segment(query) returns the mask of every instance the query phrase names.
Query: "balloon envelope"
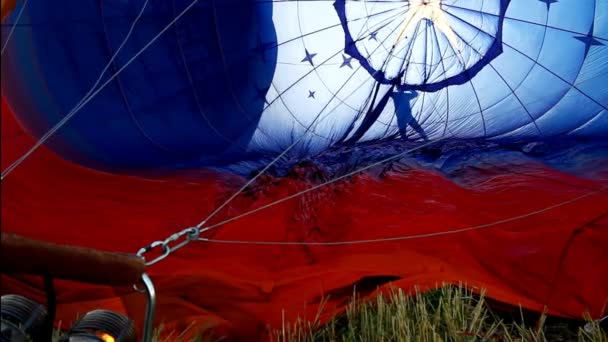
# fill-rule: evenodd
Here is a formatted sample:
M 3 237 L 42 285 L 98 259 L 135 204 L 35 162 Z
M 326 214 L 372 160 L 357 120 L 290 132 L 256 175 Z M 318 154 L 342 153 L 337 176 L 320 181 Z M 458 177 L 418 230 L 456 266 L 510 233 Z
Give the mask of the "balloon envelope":
M 17 7 L 2 25 L 3 45 L 10 35 L 2 60 L 2 167 L 3 171 L 63 118 L 70 119 L 39 149 L 2 182 L 2 230 L 49 241 L 129 253 L 202 221 L 248 180 L 245 176 L 287 149 L 279 161 L 208 223 L 224 223 L 204 235 L 217 242 L 194 242 L 148 270 L 159 292 L 158 321 L 183 330 L 194 321 L 226 327 L 239 341 L 264 336 L 267 324 L 275 328 L 300 316 L 314 318 L 323 298 L 329 297 L 327 316 L 343 308 L 355 285 L 365 296 L 390 286 L 432 288 L 440 281 L 486 287 L 492 299 L 540 311 L 547 305 L 551 313 L 578 319 L 585 310 L 599 317 L 607 301 L 608 245 L 607 197 L 608 161 L 607 3 L 601 1 L 557 0 L 306 1 L 164 0 L 49 1 L 29 0 L 25 8 Z M 141 325 L 144 305 L 139 293 L 58 281 L 58 319 L 70 321 L 83 312 L 101 307 L 126 312 Z M 2 293 L 22 293 L 43 300 L 42 286 L 30 278 L 2 276 Z M 393 155 L 392 162 L 371 166 Z M 224 222 L 247 212 L 241 219 Z
M 4 92 L 22 124 L 38 138 L 75 108 L 78 112 L 53 138 L 49 146 L 64 157 L 86 165 L 104 169 L 188 168 L 254 161 L 292 146 L 288 154 L 296 158 L 313 154 L 337 144 L 384 139 L 430 140 L 461 138 L 542 138 L 567 135 L 600 136 L 608 135 L 606 68 L 608 28 L 605 19 L 608 7 L 600 1 L 451 0 L 426 2 L 372 1 L 187 1 L 142 0 L 93 2 L 72 0 L 59 7 L 54 2 L 34 0 L 22 12 L 21 22 L 9 42 L 2 63 Z M 78 106 L 86 94 L 108 83 L 83 107 Z M 16 10 L 7 22 L 17 18 Z

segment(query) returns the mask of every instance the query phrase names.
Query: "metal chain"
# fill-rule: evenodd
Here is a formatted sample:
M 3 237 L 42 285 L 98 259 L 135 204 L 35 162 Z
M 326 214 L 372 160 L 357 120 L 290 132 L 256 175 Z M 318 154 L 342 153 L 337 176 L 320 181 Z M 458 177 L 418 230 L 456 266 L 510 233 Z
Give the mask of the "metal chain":
M 142 248 L 137 252 L 137 256 L 143 258 L 145 262 L 145 266 L 150 266 L 161 261 L 174 252 L 189 244 L 190 242 L 199 240 L 200 233 L 206 230 L 196 227 L 190 227 L 171 235 L 164 240 L 158 240 L 153 242 L 147 246 Z M 159 247 L 161 248 L 162 254 L 148 261 L 145 257 L 146 254 Z M 181 242 L 174 244 L 180 240 Z

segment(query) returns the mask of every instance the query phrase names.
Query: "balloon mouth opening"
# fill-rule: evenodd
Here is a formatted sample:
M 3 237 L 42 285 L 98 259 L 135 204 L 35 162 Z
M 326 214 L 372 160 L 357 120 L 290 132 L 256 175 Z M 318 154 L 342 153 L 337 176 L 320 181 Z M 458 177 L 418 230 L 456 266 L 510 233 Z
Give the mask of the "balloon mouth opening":
M 440 0 L 421 0 L 411 1 L 408 6 L 389 1 L 380 1 L 366 8 L 367 15 L 376 18 L 362 27 L 354 18 L 358 14 L 356 5 L 343 0 L 338 0 L 335 5 L 345 36 L 345 52 L 359 62 L 361 66 L 377 81 L 384 84 L 393 84 L 403 89 L 436 92 L 453 85 L 458 85 L 466 83 L 503 52 L 502 45 L 503 23 L 510 0 L 491 0 L 491 4 L 477 8 L 470 8 L 457 2 L 448 4 Z

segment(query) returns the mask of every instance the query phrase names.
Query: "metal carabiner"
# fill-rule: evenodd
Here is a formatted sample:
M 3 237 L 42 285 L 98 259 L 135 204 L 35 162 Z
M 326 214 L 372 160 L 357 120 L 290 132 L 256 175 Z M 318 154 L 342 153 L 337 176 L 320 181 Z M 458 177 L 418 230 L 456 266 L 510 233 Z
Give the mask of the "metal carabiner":
M 156 241 L 147 246 L 142 248 L 137 252 L 137 256 L 143 258 L 146 266 L 150 266 L 163 260 L 173 252 L 185 246 L 190 242 L 199 239 L 200 229 L 196 227 L 192 227 L 173 234 L 163 241 Z M 145 255 L 157 247 L 162 247 L 162 254 L 149 261 L 146 261 Z M 184 240 L 173 246 L 170 244 L 180 240 L 180 238 Z
M 137 254 L 139 257 L 143 258 L 145 262 L 145 266 L 149 266 L 154 264 L 164 259 L 171 253 L 171 249 L 169 245 L 169 241 L 156 241 L 151 244 L 139 250 Z M 145 254 L 151 251 L 157 247 L 161 247 L 163 253 L 150 261 L 146 261 Z
M 169 249 L 170 254 L 171 253 L 180 249 L 192 241 L 196 240 L 198 239 L 199 231 L 197 227 L 193 227 L 182 230 L 181 232 L 174 234 L 167 239 L 165 241 Z M 180 242 L 174 246 L 170 246 L 169 243 L 175 242 L 180 239 L 184 240 Z

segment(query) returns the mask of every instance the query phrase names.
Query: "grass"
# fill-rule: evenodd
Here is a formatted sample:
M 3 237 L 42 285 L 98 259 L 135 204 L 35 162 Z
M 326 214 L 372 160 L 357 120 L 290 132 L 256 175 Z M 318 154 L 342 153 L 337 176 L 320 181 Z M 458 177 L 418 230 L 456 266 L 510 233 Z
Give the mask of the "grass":
M 544 314 L 531 315 L 521 310 L 514 316 L 493 311 L 483 289 L 479 295 L 464 286 L 445 286 L 422 293 L 406 294 L 402 289 L 394 289 L 387 295 L 380 295 L 371 300 L 363 301 L 354 294 L 344 313 L 325 324 L 321 324 L 318 316 L 312 321 L 298 320 L 294 322 L 285 322 L 280 329 L 269 331 L 271 342 L 381 342 L 453 341 L 506 341 L 557 342 L 561 341 L 608 342 L 608 337 L 600 328 L 598 322 L 587 319 L 587 329 L 583 328 L 585 321 L 570 321 L 557 319 Z M 187 341 L 182 337 L 194 328 L 194 324 L 181 333 L 175 332 L 166 335 L 162 326 L 156 329 L 153 342 Z M 198 329 L 199 334 L 193 341 L 202 342 L 223 340 L 214 334 L 213 328 L 209 326 Z
M 520 318 L 502 317 L 491 310 L 483 292 L 479 295 L 464 287 L 445 286 L 436 290 L 424 293 L 417 292 L 411 296 L 396 288 L 388 295 L 380 295 L 371 301 L 361 302 L 355 295 L 348 306 L 346 313 L 323 325 L 317 320 L 310 322 L 300 320 L 292 323 L 285 323 L 282 328 L 272 332 L 272 342 L 297 342 L 338 341 L 350 342 L 395 341 L 559 341 L 608 341 L 606 334 L 600 330 L 597 322 L 591 322 L 587 332 L 579 322 L 558 321 L 543 314 L 532 322 L 527 322 L 524 313 L 520 310 Z

